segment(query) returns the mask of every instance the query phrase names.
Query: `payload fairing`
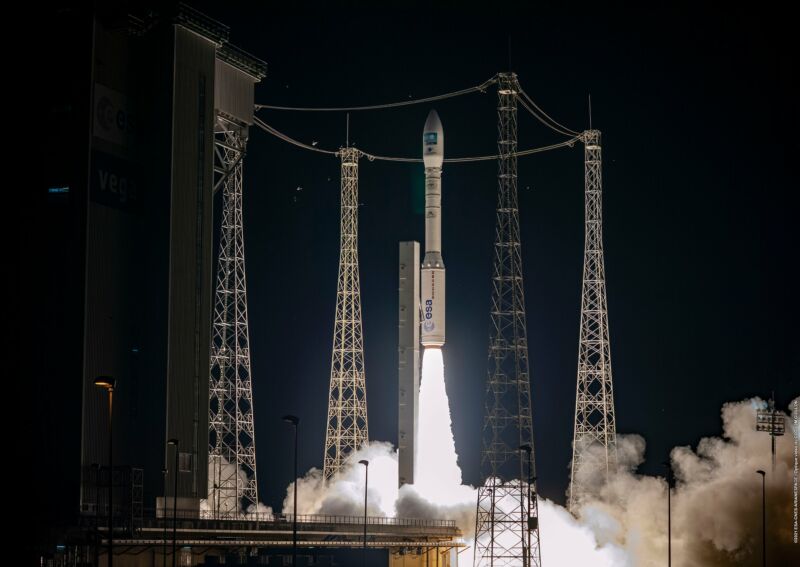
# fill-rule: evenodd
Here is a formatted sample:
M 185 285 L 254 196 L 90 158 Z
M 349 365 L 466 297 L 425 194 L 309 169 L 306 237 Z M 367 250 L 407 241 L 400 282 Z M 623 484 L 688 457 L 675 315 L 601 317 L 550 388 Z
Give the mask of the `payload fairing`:
M 425 169 L 425 253 L 421 270 L 421 344 L 426 347 L 442 347 L 445 342 L 445 269 L 441 252 L 441 179 L 444 151 L 444 140 L 442 124 L 436 111 L 431 109 L 425 124 L 423 134 L 423 158 Z

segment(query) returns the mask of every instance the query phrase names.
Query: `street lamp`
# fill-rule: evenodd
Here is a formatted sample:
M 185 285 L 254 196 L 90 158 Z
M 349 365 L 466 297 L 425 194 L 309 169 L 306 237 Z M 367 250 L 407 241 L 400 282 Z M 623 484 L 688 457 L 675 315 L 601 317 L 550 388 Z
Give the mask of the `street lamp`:
M 94 481 L 94 499 L 95 503 L 94 514 L 94 565 L 99 566 L 99 547 L 100 543 L 99 530 L 99 500 L 100 478 L 100 465 L 97 463 L 92 463 L 91 466 L 93 470 L 92 473 Z
M 766 409 L 757 411 L 757 423 L 756 427 L 757 431 L 770 433 L 771 440 L 772 470 L 773 476 L 775 471 L 776 455 L 776 436 L 784 436 L 785 430 L 784 415 L 775 408 L 774 391 L 769 401 Z
M 166 567 L 167 547 L 167 533 L 166 510 L 166 498 L 164 499 L 163 520 L 163 552 L 162 567 Z M 163 482 L 163 487 L 165 498 L 166 496 L 166 486 L 168 469 L 166 468 L 162 468 Z
M 493 557 L 494 552 L 495 542 L 495 524 L 494 520 L 495 516 L 495 502 L 496 494 L 495 490 L 496 486 L 496 477 L 492 477 L 492 487 L 485 490 L 490 494 L 490 517 L 492 520 L 490 523 L 490 553 Z
M 111 376 L 99 376 L 94 381 L 94 385 L 104 389 L 108 392 L 109 416 L 109 473 L 108 496 L 108 507 L 109 511 L 108 518 L 108 552 L 109 556 L 108 563 L 108 567 L 113 567 L 113 392 L 117 381 Z
M 297 564 L 297 507 L 298 475 L 298 428 L 300 419 L 296 416 L 292 415 L 286 415 L 282 417 L 283 421 L 292 425 L 294 429 L 294 468 L 293 523 L 293 535 L 292 566 L 295 567 Z
M 168 439 L 168 445 L 174 446 L 175 450 L 175 465 L 173 473 L 174 479 L 173 502 L 173 536 L 172 563 L 173 567 L 176 567 L 176 562 L 177 552 L 176 548 L 177 534 L 177 498 L 178 486 L 179 458 L 179 454 L 178 450 L 179 446 L 179 440 L 175 438 Z
M 667 490 L 668 512 L 668 567 L 671 567 L 671 485 L 673 476 L 673 472 L 669 460 L 662 463 L 667 469 Z
M 762 567 L 766 567 L 766 526 L 765 503 L 765 471 L 761 470 L 757 470 L 756 473 L 762 475 Z
M 367 563 L 367 518 L 368 520 L 367 511 L 367 506 L 368 500 L 367 496 L 368 484 L 368 474 L 369 460 L 360 460 L 359 463 L 365 466 L 365 487 L 364 510 L 364 533 L 363 556 L 363 563 L 364 567 L 366 567 Z
M 525 548 L 523 551 L 523 567 L 527 567 L 529 565 L 530 555 L 530 530 L 528 525 L 530 516 L 531 483 L 532 481 L 532 446 L 529 444 L 520 445 L 519 450 L 524 452 L 527 456 L 528 469 L 527 482 L 527 500 L 525 504 L 523 512 L 526 517 L 522 524 L 523 534 L 528 535 L 524 539 Z

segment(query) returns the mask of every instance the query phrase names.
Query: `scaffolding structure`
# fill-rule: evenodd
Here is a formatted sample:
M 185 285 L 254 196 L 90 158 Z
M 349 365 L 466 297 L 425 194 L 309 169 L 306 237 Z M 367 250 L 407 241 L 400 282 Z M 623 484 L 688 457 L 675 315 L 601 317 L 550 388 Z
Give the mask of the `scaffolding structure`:
M 583 132 L 585 171 L 585 238 L 580 330 L 572 462 L 568 507 L 574 513 L 590 490 L 603 482 L 616 470 L 616 432 L 605 276 L 602 235 L 602 180 L 601 133 L 597 129 Z
M 517 97 L 520 91 L 517 75 L 510 73 L 498 74 L 498 197 L 492 285 L 491 314 L 485 413 L 483 429 L 481 466 L 483 483 L 478 489 L 475 553 L 475 566 L 512 566 L 541 567 L 538 513 L 529 367 L 517 189 Z
M 361 303 L 358 252 L 358 161 L 362 153 L 354 147 L 340 148 L 341 175 L 340 257 L 332 353 L 323 475 L 325 479 L 329 479 L 341 470 L 349 454 L 358 449 L 368 441 L 368 430 Z
M 223 187 L 223 207 L 211 343 L 209 397 L 209 487 L 207 504 L 215 518 L 234 518 L 257 508 L 258 498 L 252 386 L 249 341 L 242 206 L 242 172 L 247 140 L 247 126 L 219 114 L 215 127 L 215 189 Z

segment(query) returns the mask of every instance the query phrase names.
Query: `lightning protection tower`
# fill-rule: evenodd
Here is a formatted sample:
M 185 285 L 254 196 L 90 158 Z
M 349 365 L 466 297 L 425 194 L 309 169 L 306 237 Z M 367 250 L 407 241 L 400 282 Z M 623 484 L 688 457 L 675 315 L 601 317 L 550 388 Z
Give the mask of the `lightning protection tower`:
M 585 240 L 576 400 L 569 506 L 570 510 L 575 511 L 589 488 L 605 480 L 616 468 L 616 433 L 604 263 L 602 239 L 602 186 L 601 133 L 597 130 L 587 130 L 582 137 L 585 147 Z
M 341 172 L 340 258 L 330 380 L 327 427 L 324 458 L 324 478 L 328 479 L 340 471 L 348 455 L 362 446 L 368 439 L 367 406 L 365 380 L 358 252 L 358 162 L 361 152 L 355 148 L 347 147 L 340 150 Z
M 539 544 L 538 507 L 535 484 L 534 442 L 531 407 L 530 382 L 517 191 L 517 96 L 520 91 L 516 75 L 512 73 L 498 74 L 498 167 L 498 197 L 492 285 L 491 318 L 488 360 L 489 364 L 486 395 L 481 464 L 483 483 L 478 492 L 475 566 L 510 566 L 539 567 L 541 563 Z
M 218 262 L 210 363 L 209 431 L 209 486 L 208 505 L 215 517 L 235 517 L 258 504 L 252 387 L 249 342 L 242 208 L 242 168 L 247 139 L 247 126 L 238 121 L 220 114 L 215 125 L 215 170 L 218 177 L 214 188 L 223 187 L 223 209 Z

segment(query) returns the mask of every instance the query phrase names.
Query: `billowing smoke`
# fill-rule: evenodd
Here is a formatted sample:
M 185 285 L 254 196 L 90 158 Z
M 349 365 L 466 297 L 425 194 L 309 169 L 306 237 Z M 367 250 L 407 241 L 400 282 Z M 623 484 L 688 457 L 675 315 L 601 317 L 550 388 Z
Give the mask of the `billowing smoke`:
M 430 519 L 454 519 L 468 538 L 474 531 L 477 495 L 475 489 L 461 484 L 461 471 L 458 466 L 451 426 L 449 404 L 445 388 L 442 352 L 437 347 L 424 350 L 419 400 L 419 417 L 414 485 L 405 485 L 398 491 L 397 452 L 389 443 L 372 442 L 349 456 L 342 470 L 327 482 L 323 481 L 322 470 L 313 469 L 298 481 L 298 514 L 326 514 L 363 515 L 365 470 L 359 461 L 365 459 L 369 461 L 368 513 L 372 515 Z M 294 483 L 287 490 L 282 509 L 287 513 L 292 509 Z
M 237 483 L 241 485 L 245 484 L 248 478 L 245 472 L 220 455 L 209 456 L 208 477 L 208 498 L 200 500 L 200 508 L 202 513 L 215 517 L 232 517 L 247 516 L 255 514 L 264 517 L 272 513 L 272 508 L 262 503 L 249 506 L 247 510 L 241 510 L 241 504 L 235 496 Z
M 602 526 L 591 526 L 579 521 L 563 507 L 547 499 L 540 498 L 538 502 L 539 509 L 542 564 L 546 567 L 571 567 L 580 566 L 603 567 L 631 567 L 635 565 L 624 547 L 600 537 L 597 532 Z M 658 566 L 665 565 L 663 559 Z
M 723 436 L 702 439 L 696 449 L 681 446 L 672 450 L 671 457 L 676 483 L 672 493 L 672 565 L 700 565 L 710 567 L 736 565 L 757 567 L 761 560 L 761 477 L 754 472 L 759 468 L 767 472 L 768 561 L 773 565 L 793 565 L 800 549 L 793 541 L 792 483 L 796 434 L 787 421 L 786 436 L 777 438 L 775 473 L 772 472 L 769 435 L 755 430 L 755 411 L 764 404 L 758 399 L 726 404 L 722 409 Z M 644 461 L 645 441 L 640 435 L 621 435 L 618 439 L 619 472 L 589 494 L 576 517 L 552 501 L 540 497 L 539 504 L 542 563 L 547 567 L 572 567 L 579 564 L 597 567 L 662 567 L 667 561 L 667 515 L 666 482 L 664 478 L 637 474 L 636 469 Z M 473 544 L 477 495 L 474 488 L 455 483 L 439 494 L 431 495 L 410 484 L 398 490 L 397 453 L 389 443 L 373 442 L 351 455 L 341 473 L 325 483 L 320 470 L 314 468 L 298 481 L 298 508 L 300 514 L 363 514 L 364 467 L 357 462 L 362 459 L 370 460 L 369 515 L 446 519 L 454 519 L 464 533 L 466 544 Z M 291 513 L 293 484 L 289 486 L 283 505 L 284 513 Z M 471 549 L 459 557 L 460 565 L 472 565 Z
M 428 348 L 424 350 L 419 400 L 419 416 L 414 485 L 405 485 L 398 491 L 397 452 L 389 443 L 372 442 L 349 456 L 342 470 L 327 482 L 323 480 L 322 471 L 314 468 L 298 481 L 298 514 L 326 514 L 363 515 L 365 470 L 358 462 L 363 459 L 369 460 L 368 511 L 369 515 L 430 519 L 454 519 L 467 539 L 473 538 L 477 497 L 476 489 L 461 484 L 461 470 L 458 465 L 451 425 L 449 405 L 445 387 L 442 353 L 439 348 Z M 290 513 L 293 505 L 294 482 L 287 490 L 283 505 L 284 513 Z
M 256 505 L 250 505 L 244 515 L 247 520 L 248 516 L 252 516 L 256 518 L 256 519 L 261 518 L 261 519 L 270 517 L 273 511 L 271 507 L 260 502 Z
M 797 559 L 800 549 L 792 541 L 792 484 L 795 436 L 787 426 L 787 436 L 777 438 L 775 471 L 771 466 L 770 436 L 755 429 L 756 409 L 764 404 L 760 399 L 725 404 L 722 409 L 723 437 L 703 438 L 694 450 L 689 447 L 677 447 L 672 450 L 670 458 L 676 481 L 672 494 L 672 557 L 675 565 L 761 565 L 761 477 L 754 472 L 759 469 L 766 471 L 768 555 L 773 565 L 789 565 L 791 556 Z M 645 442 L 639 435 L 618 437 L 618 457 L 621 470 L 591 494 L 579 511 L 577 527 L 588 528 L 595 538 L 600 550 L 612 554 L 623 550 L 628 563 L 612 563 L 640 567 L 663 565 L 667 554 L 667 499 L 665 478 L 635 474 L 635 470 L 644 460 Z M 547 550 L 548 526 L 544 516 L 542 522 L 543 554 Z
M 390 443 L 373 441 L 349 455 L 341 471 L 326 482 L 321 469 L 313 468 L 303 477 L 297 480 L 298 488 L 298 514 L 322 514 L 359 516 L 364 514 L 364 497 L 365 467 L 359 463 L 360 459 L 369 461 L 368 512 L 369 516 L 395 516 L 395 503 L 398 497 L 398 483 L 397 452 Z M 294 482 L 287 489 L 286 496 L 283 502 L 283 512 L 289 514 L 293 511 Z

